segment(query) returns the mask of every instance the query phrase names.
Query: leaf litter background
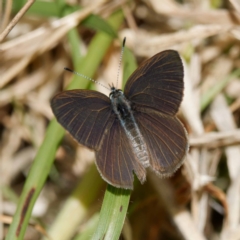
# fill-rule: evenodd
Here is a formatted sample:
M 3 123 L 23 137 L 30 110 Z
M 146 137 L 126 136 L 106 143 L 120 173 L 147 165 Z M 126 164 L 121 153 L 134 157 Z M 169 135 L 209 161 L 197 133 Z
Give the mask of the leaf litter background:
M 175 49 L 182 55 L 185 69 L 185 86 L 184 99 L 178 115 L 189 132 L 190 151 L 183 167 L 170 179 L 160 179 L 149 172 L 147 182 L 142 186 L 136 181 L 121 239 L 221 239 L 236 240 L 240 239 L 240 76 L 240 43 L 240 3 L 234 0 L 230 1 L 177 1 L 165 0 L 100 2 L 90 1 L 71 1 L 65 2 L 59 0 L 58 4 L 80 5 L 90 13 L 98 14 L 104 20 L 113 12 L 121 8 L 125 19 L 118 32 L 118 38 L 127 37 L 126 45 L 133 53 L 138 63 L 165 49 Z M 70 15 L 64 18 L 57 18 L 52 9 L 24 14 L 6 38 L 2 34 L 8 24 L 21 8 L 10 1 L 1 1 L 0 16 L 1 38 L 0 49 L 0 176 L 1 189 L 0 194 L 0 239 L 4 239 L 15 211 L 17 202 L 33 160 L 44 138 L 47 125 L 53 117 L 49 103 L 54 94 L 63 90 L 73 77 L 62 69 L 66 66 L 72 67 L 72 58 L 67 33 L 73 27 L 77 26 L 80 41 L 78 43 L 79 59 L 88 51 L 88 46 L 95 34 L 94 23 L 89 26 L 78 23 L 85 15 Z M 55 161 L 48 178 L 34 208 L 29 226 L 24 239 L 42 239 L 54 225 L 58 221 L 58 217 L 79 181 L 89 172 L 96 175 L 94 163 L 94 153 L 76 143 L 67 133 L 57 152 Z M 95 192 L 97 196 L 93 202 L 83 204 L 82 213 L 72 211 L 72 218 L 65 219 L 64 224 L 69 226 L 69 235 L 66 239 L 90 239 L 97 219 L 106 185 L 98 177 L 88 181 L 88 191 Z M 106 85 L 116 81 L 121 42 L 115 38 L 94 78 Z M 94 88 L 108 95 L 107 91 L 97 84 Z M 61 235 L 62 228 L 58 227 L 57 232 Z M 32 4 L 37 4 L 41 6 L 41 0 Z M 79 222 L 76 227 L 71 221 Z M 80 78 L 79 81 L 88 81 Z

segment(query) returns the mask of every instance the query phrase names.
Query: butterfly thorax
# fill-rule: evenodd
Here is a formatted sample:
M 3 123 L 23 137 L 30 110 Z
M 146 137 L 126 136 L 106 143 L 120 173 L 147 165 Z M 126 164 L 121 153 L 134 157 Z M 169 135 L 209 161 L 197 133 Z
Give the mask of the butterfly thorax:
M 137 124 L 137 123 L 134 117 L 131 103 L 125 96 L 122 91 L 123 90 L 115 89 L 113 86 L 111 89 L 110 98 L 112 106 L 112 108 L 125 132 L 127 136 L 132 147 L 136 157 L 141 162 L 144 167 L 148 167 L 149 165 L 149 155 L 147 149 L 146 144 Z

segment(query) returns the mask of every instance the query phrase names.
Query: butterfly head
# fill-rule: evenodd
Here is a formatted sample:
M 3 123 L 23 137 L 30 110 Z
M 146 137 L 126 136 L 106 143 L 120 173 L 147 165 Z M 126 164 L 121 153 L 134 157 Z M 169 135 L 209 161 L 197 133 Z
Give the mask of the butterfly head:
M 118 98 L 123 95 L 123 91 L 121 89 L 117 89 L 113 86 L 111 86 L 111 91 L 109 95 L 110 99 Z

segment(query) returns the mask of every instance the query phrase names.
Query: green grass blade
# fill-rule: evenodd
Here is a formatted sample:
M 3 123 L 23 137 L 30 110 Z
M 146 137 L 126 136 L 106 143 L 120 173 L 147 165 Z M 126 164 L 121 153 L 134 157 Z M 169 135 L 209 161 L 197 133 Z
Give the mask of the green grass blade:
M 124 87 L 128 79 L 133 72 L 137 67 L 137 63 L 135 57 L 131 51 L 126 47 L 125 48 L 123 58 L 123 70 L 124 68 L 123 75 L 123 85 Z M 126 40 L 127 42 L 127 39 Z
M 91 15 L 85 19 L 82 23 L 85 26 L 97 31 L 101 31 L 106 33 L 110 35 L 111 37 L 116 38 L 117 36 L 117 34 L 115 30 L 102 18 L 96 15 Z
M 95 166 L 96 165 L 92 165 L 89 170 L 84 176 L 84 177 L 79 183 L 77 187 L 71 195 L 65 202 L 49 230 L 48 231 L 48 235 L 51 239 L 64 240 L 68 239 L 72 239 L 72 237 L 75 233 L 78 228 L 80 223 L 87 214 L 91 205 L 96 198 L 99 194 L 99 190 L 103 188 L 102 187 L 104 183 L 99 174 Z M 48 240 L 48 238 L 44 238 L 44 240 Z
M 63 128 L 59 125 L 55 119 L 51 121 L 48 127 L 44 141 L 41 146 L 37 154 L 33 164 L 31 168 L 18 204 L 16 212 L 14 216 L 13 221 L 9 229 L 6 240 L 23 239 L 31 214 L 34 204 L 38 196 L 47 177 L 55 157 L 56 152 L 60 142 L 64 136 L 64 132 Z M 80 72 L 90 77 L 94 74 L 96 70 L 107 50 L 112 40 L 109 36 L 104 33 L 98 33 L 93 39 L 89 47 L 89 50 L 82 65 L 80 67 Z M 121 12 L 117 12 L 110 18 L 110 22 L 114 28 L 118 28 L 121 22 L 123 17 Z M 79 88 L 79 85 L 83 85 L 83 83 L 88 81 L 81 81 L 78 79 L 70 84 L 69 88 Z
M 88 240 L 92 238 L 94 231 L 95 230 L 97 225 L 99 221 L 99 214 L 97 214 L 99 213 L 95 214 L 91 217 L 85 225 L 84 223 L 84 229 L 80 232 L 82 233 L 77 234 L 73 240 Z
M 30 14 L 35 16 L 50 17 L 61 17 L 61 10 L 58 5 L 55 1 L 35 1 L 33 5 L 28 9 L 27 14 Z M 20 0 L 16 1 L 13 1 L 13 12 L 18 12 L 24 5 L 27 1 L 25 0 L 18 1 Z
M 131 192 L 132 191 L 119 188 L 116 188 L 112 186 L 108 185 L 107 190 L 104 195 L 104 199 L 100 214 L 99 223 L 96 231 L 92 239 L 95 240 L 103 239 L 110 240 L 118 240 L 120 236 L 124 222 L 126 216 L 130 198 L 130 194 Z
M 80 69 L 79 69 L 81 65 L 84 60 L 84 56 L 82 56 L 79 50 L 78 51 L 80 43 L 81 45 L 81 40 L 79 36 L 78 30 L 75 27 L 68 32 L 68 37 L 71 53 L 72 60 L 73 64 L 73 69 L 76 71 L 82 70 Z M 77 80 L 77 78 L 73 77 Z
M 223 90 L 232 79 L 240 76 L 240 69 L 234 70 L 231 74 L 220 81 L 215 85 L 207 91 L 203 95 L 200 102 L 201 110 L 202 111 L 204 111 L 206 108 L 212 101 L 216 96 L 218 94 Z
M 21 196 L 18 205 L 17 209 L 14 216 L 13 221 L 9 229 L 6 239 L 7 240 L 23 239 L 24 234 L 26 230 L 31 214 L 34 204 L 40 192 L 52 165 L 58 147 L 60 142 L 64 135 L 64 131 L 62 127 L 55 121 L 57 120 L 52 120 L 47 130 L 44 142 L 43 142 L 33 163 L 27 179 Z
M 72 6 L 67 5 L 66 2 L 61 0 L 62 1 L 36 1 L 27 12 L 28 15 L 46 17 L 62 17 L 63 13 L 68 12 L 68 14 L 72 13 L 81 9 L 82 7 L 78 5 Z M 83 25 L 91 29 L 98 31 L 104 32 L 111 36 L 111 37 L 115 38 L 117 37 L 117 33 L 107 21 L 97 15 L 91 14 L 87 17 L 80 23 Z M 20 1 L 22 2 L 14 1 L 13 4 L 13 10 L 14 12 L 18 12 L 23 6 L 27 1 Z
M 119 239 L 126 216 L 130 198 L 131 191 L 129 190 L 121 189 L 108 185 L 104 198 L 103 204 L 101 209 L 99 223 L 93 237 L 93 240 L 104 239 L 109 240 L 107 239 L 115 240 Z M 136 68 L 137 64 L 134 56 L 129 49 L 125 48 L 123 59 L 124 72 L 123 77 L 123 86 L 131 74 Z

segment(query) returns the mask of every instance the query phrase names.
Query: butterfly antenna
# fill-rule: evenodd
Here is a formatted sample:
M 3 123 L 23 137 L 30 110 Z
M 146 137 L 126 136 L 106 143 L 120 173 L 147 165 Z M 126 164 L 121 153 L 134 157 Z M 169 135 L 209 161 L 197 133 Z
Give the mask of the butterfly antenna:
M 109 88 L 97 81 L 93 79 L 82 74 L 70 69 L 66 67 L 64 68 L 67 72 L 68 71 L 74 74 L 84 78 L 93 82 L 96 84 L 97 84 L 109 90 L 111 90 Z
M 118 82 L 120 71 L 122 60 L 123 55 L 124 51 L 125 44 L 126 40 L 126 38 L 125 36 L 123 40 L 122 47 L 120 57 L 118 69 L 117 76 L 117 82 L 116 87 L 118 87 Z

